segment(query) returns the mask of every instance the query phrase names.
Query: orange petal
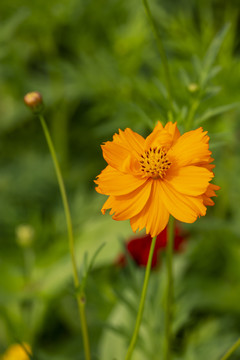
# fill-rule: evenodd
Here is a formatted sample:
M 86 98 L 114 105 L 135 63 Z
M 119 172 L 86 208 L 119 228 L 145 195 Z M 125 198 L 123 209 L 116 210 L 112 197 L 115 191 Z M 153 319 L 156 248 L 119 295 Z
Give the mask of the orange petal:
M 180 137 L 169 151 L 168 156 L 171 162 L 173 162 L 179 166 L 179 167 L 189 165 L 193 165 L 204 162 L 205 163 L 209 163 L 211 159 L 210 157 L 211 153 L 209 150 L 208 140 L 206 140 L 210 137 L 206 136 L 206 132 L 203 132 L 202 128 L 198 128 L 197 130 L 190 131 L 184 134 Z
M 124 131 L 119 130 L 119 134 L 115 134 L 113 137 L 113 141 L 108 141 L 102 145 L 103 156 L 107 163 L 112 167 L 126 173 L 131 172 L 137 172 L 138 170 L 139 164 L 137 160 L 138 156 L 143 152 L 145 140 L 142 136 L 132 131 L 132 130 L 128 128 Z
M 125 195 L 119 196 L 110 196 L 103 206 L 102 209 L 102 213 L 104 214 L 106 210 L 111 208 L 110 214 L 113 215 L 113 220 L 124 220 L 129 219 L 139 213 L 143 208 L 147 202 L 150 195 L 152 185 L 151 181 L 147 181 L 142 186 L 130 193 Z
M 203 200 L 203 204 L 207 206 L 213 206 L 215 204 L 213 200 L 205 195 L 204 193 L 202 196 Z
M 204 205 L 214 206 L 214 202 L 211 198 L 211 197 L 215 197 L 216 196 L 215 191 L 219 190 L 220 188 L 220 187 L 214 184 L 209 184 L 209 185 L 206 191 L 202 196 Z
M 131 152 L 132 153 L 137 157 L 139 155 L 143 152 L 144 148 L 145 139 L 140 135 L 138 133 L 134 132 L 129 128 L 127 128 L 123 131 L 119 129 L 119 134 L 115 134 L 113 137 L 113 142 L 114 142 L 120 145 Z
M 203 194 L 206 190 L 214 174 L 205 168 L 200 167 L 196 166 L 186 166 L 179 168 L 170 167 L 164 180 L 168 183 L 177 191 L 183 194 L 189 195 L 196 196 Z
M 168 133 L 171 134 L 172 138 L 172 144 L 170 145 L 173 145 L 181 135 L 180 132 L 177 127 L 177 122 L 173 123 L 172 122 L 168 122 L 165 126 L 165 131 L 166 129 Z
M 149 233 L 153 237 L 159 234 L 166 226 L 168 222 L 169 218 L 169 213 L 166 208 L 162 200 L 159 189 L 159 181 L 152 180 L 152 189 L 151 194 L 148 201 L 146 205 L 140 213 L 130 219 L 130 223 L 133 230 L 135 233 L 138 229 L 141 230 L 146 227 L 146 233 Z
M 213 197 L 216 196 L 215 191 L 220 190 L 220 187 L 217 185 L 213 184 L 209 184 L 209 185 L 206 191 L 205 195 L 209 197 Z
M 114 142 L 106 142 L 105 144 L 101 146 L 103 152 L 103 156 L 107 163 L 112 167 L 122 172 L 129 172 L 128 168 L 128 164 L 132 162 L 131 159 L 134 156 L 127 149 L 118 144 Z
M 213 164 L 209 164 L 211 163 L 207 164 L 206 163 L 204 164 L 199 164 L 198 162 L 197 166 L 202 166 L 211 171 L 211 170 L 215 168 L 215 165 Z M 214 161 L 214 159 L 210 158 L 210 161 Z
M 108 165 L 98 176 L 96 181 L 94 182 L 99 185 L 96 189 L 99 193 L 107 195 L 124 195 L 129 193 L 135 190 L 144 184 L 148 180 L 146 179 L 138 178 L 130 174 L 122 173 Z
M 203 204 L 202 196 L 195 197 L 181 194 L 174 189 L 170 184 L 160 180 L 159 183 L 159 192 L 163 202 L 169 213 L 173 215 L 177 219 L 183 222 L 190 223 L 194 222 L 198 216 L 202 215 L 202 216 L 206 214 L 206 208 Z
M 153 130 L 151 134 L 149 135 L 153 134 L 158 133 L 158 132 L 163 130 L 163 126 L 160 121 L 158 121 Z
M 164 129 L 160 131 L 154 131 L 146 138 L 145 147 L 146 150 L 150 148 L 151 147 L 157 147 L 159 146 L 164 147 L 168 149 L 171 145 L 172 139 L 171 134 L 170 134 Z
M 159 120 L 153 130 L 153 132 L 159 131 L 163 130 L 163 126 Z

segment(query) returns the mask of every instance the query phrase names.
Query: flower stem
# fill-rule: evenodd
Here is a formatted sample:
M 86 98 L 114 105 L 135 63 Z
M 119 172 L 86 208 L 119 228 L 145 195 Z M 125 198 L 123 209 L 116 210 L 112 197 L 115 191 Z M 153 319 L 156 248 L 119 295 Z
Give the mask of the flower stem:
M 200 101 L 198 98 L 194 100 L 190 108 L 186 121 L 186 126 L 185 124 L 186 131 L 190 131 L 192 127 L 195 114 L 199 106 L 200 102 Z
M 171 111 L 173 107 L 172 87 L 171 84 L 170 75 L 167 58 L 162 42 L 160 33 L 159 32 L 157 25 L 153 17 L 149 6 L 147 0 L 143 0 L 144 7 L 147 14 L 151 23 L 156 39 L 158 48 L 162 61 L 164 70 L 166 87 L 167 88 L 168 98 L 170 106 Z
M 69 245 L 70 251 L 73 270 L 73 275 L 76 294 L 81 324 L 85 355 L 86 360 L 91 360 L 90 350 L 86 320 L 85 313 L 85 296 L 83 292 L 79 293 L 78 291 L 80 286 L 80 284 L 75 256 L 74 247 L 73 230 L 71 216 L 67 196 L 63 179 L 58 161 L 53 143 L 44 118 L 41 114 L 38 114 L 44 133 L 52 158 L 54 165 L 59 186 L 63 204 L 66 218 L 68 233 Z
M 172 313 L 173 291 L 173 280 L 172 259 L 173 255 L 174 235 L 174 219 L 171 215 L 170 217 L 168 227 L 167 238 L 168 236 L 167 251 L 167 259 L 166 257 L 167 265 L 167 277 L 166 300 L 166 305 L 165 328 L 165 355 L 164 360 L 170 360 L 171 358 L 172 330 L 171 332 Z
M 130 360 L 136 343 L 139 331 L 143 313 L 145 301 L 147 290 L 149 279 L 151 269 L 152 261 L 156 240 L 157 237 L 153 237 L 152 240 L 146 269 L 143 287 L 137 316 L 134 332 L 126 355 L 125 360 Z
M 240 345 L 240 337 L 227 352 L 220 360 L 227 360 L 231 355 Z

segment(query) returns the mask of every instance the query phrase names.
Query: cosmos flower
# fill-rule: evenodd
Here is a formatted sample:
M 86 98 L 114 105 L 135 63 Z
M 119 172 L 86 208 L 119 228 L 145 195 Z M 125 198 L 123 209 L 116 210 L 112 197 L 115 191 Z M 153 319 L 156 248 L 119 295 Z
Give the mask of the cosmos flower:
M 98 192 L 109 196 L 101 210 L 104 215 L 108 208 L 113 219 L 118 220 L 130 219 L 130 223 L 134 232 L 146 228 L 146 233 L 153 237 L 159 234 L 167 225 L 170 213 L 177 220 L 187 223 L 193 223 L 197 218 L 206 214 L 206 205 L 215 205 L 210 197 L 216 196 L 214 191 L 220 188 L 210 183 L 214 176 L 211 153 L 209 149 L 209 135 L 200 128 L 185 133 L 181 136 L 176 123 L 168 122 L 164 128 L 159 121 L 153 131 L 146 139 L 128 128 L 113 136 L 113 141 L 108 141 L 102 145 L 103 156 L 108 165 L 97 178 L 96 183 Z
M 9 347 L 6 351 L 1 358 L 3 360 L 30 360 L 30 358 L 27 353 L 31 354 L 31 350 L 30 346 L 26 343 L 21 344 L 23 345 L 18 344 L 14 344 Z
M 148 259 L 152 239 L 150 235 L 147 235 L 130 239 L 126 244 L 126 250 L 127 252 L 138 266 L 146 267 Z M 166 249 L 167 243 L 167 226 L 157 237 L 152 260 L 151 269 L 156 268 L 159 263 L 159 252 Z M 186 242 L 186 236 L 183 236 L 178 226 L 176 226 L 175 229 L 174 240 L 174 244 L 173 248 L 175 252 L 181 252 L 185 248 Z M 121 254 L 116 261 L 116 265 L 125 266 L 127 262 L 126 254 Z

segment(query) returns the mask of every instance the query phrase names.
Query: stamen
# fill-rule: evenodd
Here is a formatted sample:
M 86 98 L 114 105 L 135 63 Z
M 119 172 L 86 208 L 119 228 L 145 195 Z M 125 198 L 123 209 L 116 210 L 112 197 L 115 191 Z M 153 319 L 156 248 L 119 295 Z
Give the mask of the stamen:
M 164 178 L 164 175 L 165 177 L 167 171 L 171 165 L 171 163 L 167 157 L 167 153 L 165 149 L 162 147 L 155 147 L 153 148 L 149 148 L 149 149 L 145 151 L 145 153 L 141 155 L 141 160 L 139 161 L 141 165 L 141 170 L 143 174 L 144 175 L 148 177 L 150 176 L 154 179 Z

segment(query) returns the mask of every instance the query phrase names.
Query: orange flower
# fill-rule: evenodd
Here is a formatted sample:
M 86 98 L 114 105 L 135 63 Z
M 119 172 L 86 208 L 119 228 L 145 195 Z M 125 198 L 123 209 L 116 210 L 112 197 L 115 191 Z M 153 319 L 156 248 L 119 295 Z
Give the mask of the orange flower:
M 166 227 L 170 215 L 183 222 L 190 223 L 194 222 L 197 218 L 206 214 L 206 205 L 215 205 L 210 197 L 216 196 L 214 191 L 220 188 L 210 183 L 214 175 L 212 171 L 214 167 L 209 149 L 209 138 L 202 128 L 187 132 L 181 136 L 176 124 L 168 122 L 164 128 L 159 121 L 152 133 L 145 139 L 140 135 L 128 128 L 124 131 L 119 130 L 119 134 L 115 134 L 111 142 L 107 142 L 102 145 L 103 156 L 108 164 L 95 181 L 98 186 L 96 189 L 99 193 L 109 195 L 109 197 L 103 206 L 101 211 L 104 215 L 107 209 L 111 209 L 110 213 L 115 220 L 123 220 L 130 219 L 130 223 L 134 232 L 146 228 L 146 232 L 153 237 L 157 235 Z
M 32 354 L 30 346 L 26 343 L 21 344 L 23 345 L 17 344 L 15 344 L 11 345 L 3 355 L 1 359 L 4 360 L 30 360 L 30 358 L 27 353 Z

